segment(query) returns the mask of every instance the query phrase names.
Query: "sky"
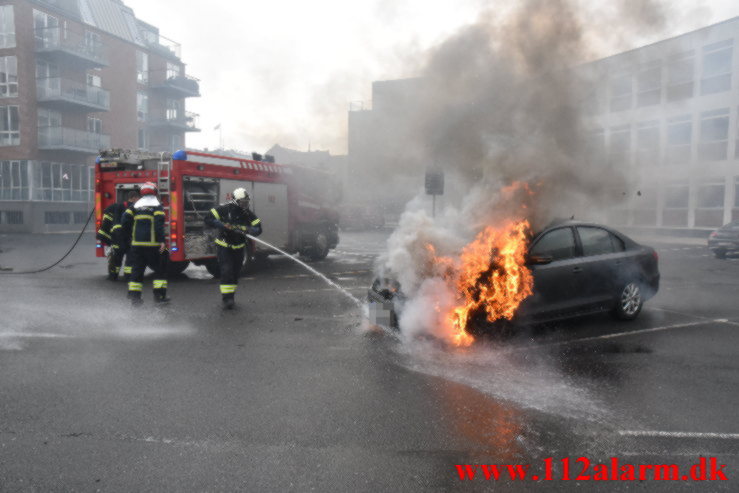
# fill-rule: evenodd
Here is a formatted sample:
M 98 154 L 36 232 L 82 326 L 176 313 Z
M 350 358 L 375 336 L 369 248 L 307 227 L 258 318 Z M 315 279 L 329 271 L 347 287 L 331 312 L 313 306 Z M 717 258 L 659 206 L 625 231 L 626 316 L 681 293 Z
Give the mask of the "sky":
M 187 135 L 187 147 L 216 149 L 223 142 L 224 148 L 264 152 L 274 144 L 299 150 L 328 150 L 334 155 L 346 153 L 347 114 L 350 104 L 371 105 L 371 85 L 373 81 L 416 76 L 422 54 L 464 26 L 476 21 L 483 9 L 505 10 L 511 1 L 467 0 L 317 0 L 310 2 L 291 0 L 252 1 L 217 0 L 123 0 L 139 18 L 158 27 L 161 35 L 180 44 L 187 73 L 200 80 L 201 97 L 187 99 L 187 109 L 200 115 L 198 122 L 202 132 Z M 686 32 L 739 15 L 739 3 L 735 0 L 671 0 L 668 20 L 664 26 L 631 39 L 617 39 L 607 36 L 611 26 L 603 26 L 601 39 L 596 25 L 594 37 L 599 52 L 606 55 Z M 596 14 L 600 5 L 606 10 L 613 0 L 579 0 Z

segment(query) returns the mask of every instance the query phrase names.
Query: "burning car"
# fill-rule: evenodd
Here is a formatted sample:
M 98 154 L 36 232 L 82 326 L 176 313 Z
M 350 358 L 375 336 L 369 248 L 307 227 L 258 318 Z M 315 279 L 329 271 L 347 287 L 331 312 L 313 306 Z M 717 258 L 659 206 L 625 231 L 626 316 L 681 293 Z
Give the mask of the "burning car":
M 515 324 L 537 323 L 601 312 L 610 312 L 618 319 L 633 320 L 638 316 L 645 301 L 655 295 L 659 287 L 658 255 L 653 248 L 639 244 L 620 232 L 602 225 L 573 221 L 559 221 L 550 225 L 534 235 L 524 235 L 524 228 L 518 225 L 514 232 L 503 236 L 505 242 L 480 241 L 480 237 L 466 248 L 462 255 L 462 268 L 456 267 L 455 287 L 462 301 L 451 313 L 453 324 L 467 334 L 490 330 L 507 322 Z M 372 313 L 385 313 L 385 318 L 395 327 L 406 300 L 397 282 L 378 278 L 368 292 Z M 462 335 L 465 344 L 472 343 Z

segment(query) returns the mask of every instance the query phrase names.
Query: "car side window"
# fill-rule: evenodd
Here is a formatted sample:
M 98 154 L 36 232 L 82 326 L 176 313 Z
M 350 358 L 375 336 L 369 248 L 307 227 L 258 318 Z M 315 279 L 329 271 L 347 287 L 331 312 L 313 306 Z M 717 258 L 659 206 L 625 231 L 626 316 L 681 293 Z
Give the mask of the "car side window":
M 601 228 L 587 227 L 577 227 L 578 232 L 582 246 L 584 256 L 589 256 L 613 253 L 616 251 L 614 240 L 616 240 L 611 233 Z
M 623 240 L 616 236 L 612 234 L 610 234 L 613 245 L 616 252 L 622 252 L 626 250 L 625 244 Z
M 551 257 L 554 261 L 559 260 L 573 258 L 576 252 L 574 235 L 571 228 L 567 227 L 551 231 L 542 236 L 536 244 L 531 248 L 530 255 L 534 256 Z

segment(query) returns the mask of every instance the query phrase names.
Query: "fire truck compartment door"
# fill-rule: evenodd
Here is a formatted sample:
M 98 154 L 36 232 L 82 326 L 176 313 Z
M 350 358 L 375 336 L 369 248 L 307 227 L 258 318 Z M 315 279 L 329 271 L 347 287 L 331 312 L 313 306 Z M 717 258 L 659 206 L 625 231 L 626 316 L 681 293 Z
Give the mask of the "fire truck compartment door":
M 263 233 L 259 238 L 280 248 L 287 248 L 289 239 L 288 220 L 287 184 L 254 182 L 252 196 L 252 209 L 262 222 Z M 257 244 L 257 250 L 269 250 L 261 245 Z

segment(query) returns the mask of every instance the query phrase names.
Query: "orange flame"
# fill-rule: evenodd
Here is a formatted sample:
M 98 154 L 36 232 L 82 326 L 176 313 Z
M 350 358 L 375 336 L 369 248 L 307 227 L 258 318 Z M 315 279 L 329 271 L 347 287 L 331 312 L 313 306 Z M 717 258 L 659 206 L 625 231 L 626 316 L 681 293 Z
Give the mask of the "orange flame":
M 525 264 L 529 223 L 524 221 L 510 221 L 500 228 L 488 227 L 478 234 L 474 241 L 466 246 L 457 260 L 447 257 L 436 257 L 434 247 L 429 245 L 428 249 L 433 259 L 435 269 L 450 285 L 458 295 L 457 304 L 444 315 L 444 323 L 451 334 L 451 341 L 458 346 L 469 346 L 474 340 L 468 329 L 473 320 L 484 315 L 488 323 L 503 319 L 511 320 L 522 302 L 532 294 L 533 282 L 532 274 Z

